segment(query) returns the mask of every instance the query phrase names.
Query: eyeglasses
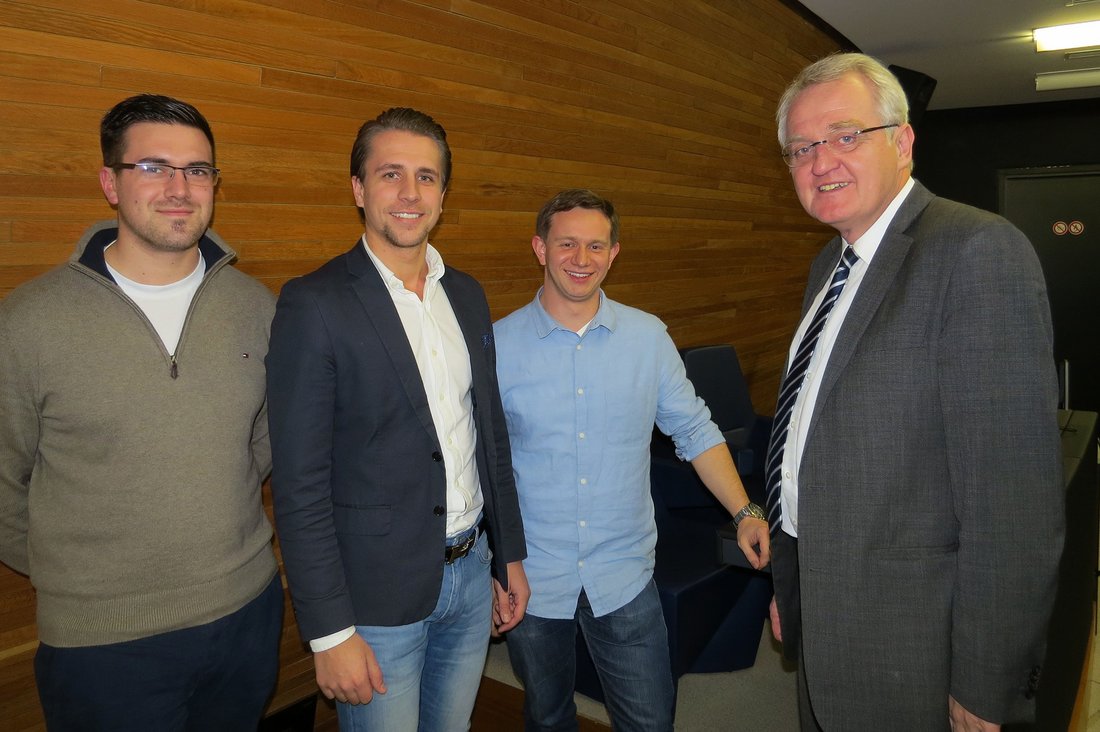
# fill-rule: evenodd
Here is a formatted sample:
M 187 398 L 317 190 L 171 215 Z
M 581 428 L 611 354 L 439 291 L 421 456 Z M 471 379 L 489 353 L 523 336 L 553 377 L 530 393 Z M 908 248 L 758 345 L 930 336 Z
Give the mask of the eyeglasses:
M 781 154 L 788 166 L 792 168 L 800 167 L 813 161 L 813 150 L 821 145 L 825 145 L 834 152 L 840 154 L 848 153 L 856 149 L 862 141 L 862 135 L 876 131 L 900 126 L 898 122 L 858 130 L 846 129 L 838 130 L 832 133 L 825 139 L 811 143 L 799 142 L 788 144 Z
M 183 171 L 184 178 L 189 185 L 197 187 L 211 187 L 217 184 L 220 176 L 220 169 L 206 165 L 174 166 L 157 162 L 141 162 L 139 163 L 118 163 L 110 166 L 117 169 L 121 168 L 137 171 L 142 181 L 165 183 L 173 179 L 176 171 Z

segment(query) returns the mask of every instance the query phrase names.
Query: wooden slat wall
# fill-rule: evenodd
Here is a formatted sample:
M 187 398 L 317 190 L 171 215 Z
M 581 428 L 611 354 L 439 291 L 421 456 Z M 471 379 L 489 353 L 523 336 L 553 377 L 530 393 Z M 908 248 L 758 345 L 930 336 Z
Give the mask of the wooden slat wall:
M 361 231 L 348 184 L 348 155 L 357 126 L 390 105 L 414 106 L 431 114 L 448 129 L 456 167 L 441 224 L 432 239 L 450 264 L 474 274 L 485 286 L 495 318 L 529 301 L 542 277 L 529 247 L 535 212 L 544 200 L 563 187 L 588 186 L 613 199 L 623 214 L 622 251 L 605 286 L 610 296 L 662 316 L 679 346 L 726 342 L 737 346 L 759 410 L 771 412 L 781 362 L 794 327 L 809 260 L 830 233 L 804 216 L 776 153 L 773 110 L 785 83 L 807 62 L 838 47 L 779 0 L 72 0 L 0 1 L 0 296 L 65 259 L 87 223 L 114 216 L 98 189 L 98 120 L 106 109 L 129 94 L 149 91 L 177 96 L 195 104 L 212 121 L 224 180 L 218 191 L 214 226 L 241 254 L 240 266 L 274 289 L 348 248 Z M 40 721 L 29 670 L 35 644 L 33 593 L 25 580 L 0 567 L 0 716 L 6 729 L 32 728 Z M 311 670 L 289 627 L 278 705 L 309 691 Z

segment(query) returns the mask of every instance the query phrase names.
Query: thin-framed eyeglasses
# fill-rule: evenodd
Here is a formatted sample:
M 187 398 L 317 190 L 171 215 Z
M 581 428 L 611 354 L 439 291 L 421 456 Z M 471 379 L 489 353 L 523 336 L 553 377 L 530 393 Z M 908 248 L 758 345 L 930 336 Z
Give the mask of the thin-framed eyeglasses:
M 862 141 L 862 136 L 872 132 L 901 126 L 898 123 L 892 123 L 863 129 L 842 129 L 834 131 L 825 139 L 813 142 L 797 142 L 788 144 L 781 154 L 787 165 L 791 168 L 797 168 L 809 163 L 814 159 L 814 150 L 819 146 L 824 145 L 834 152 L 840 154 L 848 153 L 856 149 Z
M 158 162 L 140 162 L 138 163 L 117 163 L 110 167 L 133 170 L 137 172 L 142 181 L 166 183 L 174 178 L 176 171 L 183 171 L 184 178 L 189 185 L 199 187 L 211 187 L 217 184 L 220 177 L 220 169 L 204 165 L 174 166 Z

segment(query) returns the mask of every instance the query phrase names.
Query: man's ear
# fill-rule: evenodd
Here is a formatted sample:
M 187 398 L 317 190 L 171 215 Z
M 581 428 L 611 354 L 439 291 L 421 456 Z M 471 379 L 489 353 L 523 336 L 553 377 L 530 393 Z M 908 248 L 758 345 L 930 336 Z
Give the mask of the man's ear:
M 353 195 L 357 206 L 362 210 L 364 207 L 363 199 L 364 193 L 364 188 L 362 183 L 357 176 L 351 176 L 351 183 L 353 191 Z
M 119 196 L 117 190 L 117 186 L 116 171 L 109 167 L 105 166 L 100 169 L 99 177 L 101 188 L 106 199 L 111 205 L 117 205 L 119 201 Z
M 532 248 L 539 262 L 542 266 L 546 266 L 547 262 L 546 257 L 546 243 L 537 235 L 532 238 Z
M 912 163 L 913 146 L 915 139 L 915 134 L 911 124 L 906 124 L 898 129 L 894 137 L 894 143 L 898 152 L 899 162 L 903 165 L 899 166 L 908 168 Z

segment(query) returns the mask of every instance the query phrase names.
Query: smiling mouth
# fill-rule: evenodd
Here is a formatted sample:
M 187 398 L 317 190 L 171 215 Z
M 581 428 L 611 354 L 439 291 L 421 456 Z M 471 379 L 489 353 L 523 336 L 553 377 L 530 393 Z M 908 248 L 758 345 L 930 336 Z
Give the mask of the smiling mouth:
M 818 187 L 818 190 L 822 192 L 828 192 L 841 189 L 847 187 L 849 184 L 846 182 L 841 182 L 839 183 L 831 183 L 822 185 Z
M 396 218 L 407 220 L 414 220 L 419 218 L 424 215 L 420 213 L 394 212 L 390 214 Z
M 586 279 L 592 276 L 595 273 L 583 273 L 570 271 L 566 270 L 567 275 L 573 278 L 578 279 Z

